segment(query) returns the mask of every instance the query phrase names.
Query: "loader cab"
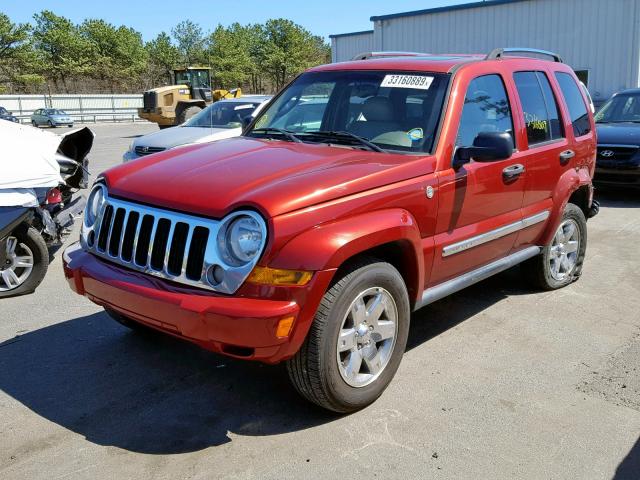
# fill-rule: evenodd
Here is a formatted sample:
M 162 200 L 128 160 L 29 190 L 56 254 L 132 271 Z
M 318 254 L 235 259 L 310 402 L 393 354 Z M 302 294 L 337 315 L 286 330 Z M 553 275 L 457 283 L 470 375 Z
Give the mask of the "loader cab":
M 197 100 L 202 100 L 208 103 L 212 101 L 211 84 L 211 68 L 199 68 L 189 67 L 184 69 L 174 69 L 175 84 L 178 85 L 184 84 L 188 86 L 190 90 L 191 98 Z

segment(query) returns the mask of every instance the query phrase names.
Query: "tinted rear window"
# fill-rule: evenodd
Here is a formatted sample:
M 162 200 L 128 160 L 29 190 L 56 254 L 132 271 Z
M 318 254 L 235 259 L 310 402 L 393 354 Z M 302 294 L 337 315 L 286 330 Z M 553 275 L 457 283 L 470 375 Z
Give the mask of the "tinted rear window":
M 522 105 L 527 132 L 529 146 L 561 138 L 562 134 L 557 105 L 546 75 L 542 72 L 528 71 L 530 72 L 518 72 L 514 74 L 514 79 Z
M 556 71 L 555 75 L 561 89 L 570 114 L 575 136 L 578 137 L 586 134 L 590 132 L 590 124 L 587 107 L 585 103 L 580 89 L 571 75 Z

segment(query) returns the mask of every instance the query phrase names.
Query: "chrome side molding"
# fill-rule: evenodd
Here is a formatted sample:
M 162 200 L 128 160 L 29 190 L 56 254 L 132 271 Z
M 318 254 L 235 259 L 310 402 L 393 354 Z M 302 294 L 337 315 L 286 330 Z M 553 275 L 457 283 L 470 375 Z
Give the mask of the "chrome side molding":
M 420 302 L 416 303 L 414 310 L 416 310 L 476 283 L 485 279 L 493 275 L 508 269 L 522 262 L 539 254 L 542 249 L 538 246 L 531 246 L 469 272 L 425 290 L 423 294 Z
M 550 215 L 549 211 L 544 211 L 537 214 L 530 216 L 518 221 L 467 239 L 445 246 L 442 251 L 442 256 L 446 257 L 503 237 L 546 220 Z

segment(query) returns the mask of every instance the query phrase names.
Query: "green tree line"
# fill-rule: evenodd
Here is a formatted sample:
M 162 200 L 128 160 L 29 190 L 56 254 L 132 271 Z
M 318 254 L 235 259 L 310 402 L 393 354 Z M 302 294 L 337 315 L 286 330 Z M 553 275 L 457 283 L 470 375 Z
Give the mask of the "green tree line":
M 330 61 L 330 48 L 321 37 L 314 35 L 299 25 L 285 19 L 271 19 L 262 24 L 219 26 L 207 33 L 199 25 L 189 20 L 181 21 L 169 32 L 161 32 L 152 40 L 145 42 L 139 32 L 127 26 L 116 26 L 100 19 L 88 19 L 78 25 L 66 18 L 46 10 L 34 15 L 32 24 L 13 23 L 8 16 L 0 12 L 0 92 L 9 93 L 129 93 L 172 83 L 171 72 L 174 67 L 195 66 L 210 66 L 212 70 L 214 88 L 241 88 L 252 93 L 270 93 L 278 90 L 304 69 Z

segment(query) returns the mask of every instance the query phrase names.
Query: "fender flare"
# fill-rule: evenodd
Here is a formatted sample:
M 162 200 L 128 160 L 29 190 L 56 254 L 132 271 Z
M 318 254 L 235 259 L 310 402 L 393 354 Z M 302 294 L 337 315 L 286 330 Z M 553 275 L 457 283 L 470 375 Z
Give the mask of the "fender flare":
M 421 291 L 424 274 L 424 256 L 422 250 L 422 239 L 418 225 L 411 213 L 404 209 L 394 208 L 369 212 L 318 225 L 304 231 L 287 242 L 272 258 L 268 265 L 274 268 L 314 271 L 337 269 L 352 257 L 377 247 L 396 242 L 402 250 L 400 254 L 404 266 L 412 271 L 406 280 L 410 295 Z
M 541 238 L 541 245 L 548 245 L 552 239 L 559 224 L 565 208 L 571 196 L 579 189 L 585 186 L 590 186 L 592 182 L 591 176 L 587 168 L 579 168 L 565 171 L 561 176 L 552 195 L 552 202 L 553 206 L 547 226 L 544 233 Z

